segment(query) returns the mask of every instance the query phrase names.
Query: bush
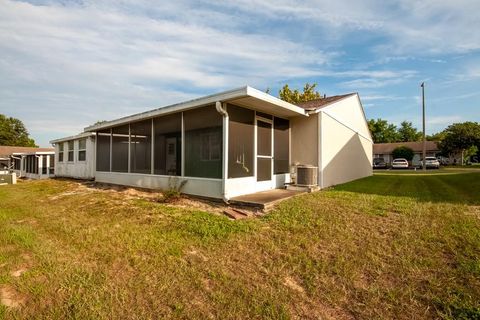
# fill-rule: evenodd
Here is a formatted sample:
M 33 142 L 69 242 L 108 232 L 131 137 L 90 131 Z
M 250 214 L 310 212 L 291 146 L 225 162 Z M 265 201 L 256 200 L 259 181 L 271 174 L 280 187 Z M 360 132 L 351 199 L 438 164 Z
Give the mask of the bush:
M 392 155 L 394 159 L 399 158 L 404 158 L 408 161 L 412 161 L 412 160 L 414 156 L 414 152 L 411 148 L 404 146 L 399 146 L 393 150 Z
M 163 202 L 169 203 L 177 201 L 180 197 L 181 195 L 181 191 L 185 185 L 188 181 L 186 180 L 180 180 L 179 178 L 175 177 L 170 177 L 169 180 L 169 188 L 163 192 L 163 196 L 162 201 Z

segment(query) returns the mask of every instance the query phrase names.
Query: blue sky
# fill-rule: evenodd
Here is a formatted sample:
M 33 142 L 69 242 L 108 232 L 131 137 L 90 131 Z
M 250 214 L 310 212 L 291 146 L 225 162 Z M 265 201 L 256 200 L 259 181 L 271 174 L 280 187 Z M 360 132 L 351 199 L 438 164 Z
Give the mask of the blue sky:
M 421 118 L 420 82 L 426 81 L 427 109 L 427 133 L 438 132 L 453 122 L 480 121 L 480 11 L 479 0 L 404 0 L 400 1 L 284 0 L 196 1 L 91 0 L 87 1 L 21 1 L 0 0 L 0 113 L 22 119 L 32 135 L 40 146 L 48 146 L 48 140 L 78 133 L 97 120 L 108 120 L 247 84 L 261 90 L 269 88 L 274 96 L 285 82 L 292 87 L 302 87 L 305 82 L 318 83 L 319 91 L 328 95 L 359 92 L 368 118 L 383 118 L 397 124 L 404 120 L 411 121 L 420 128 Z

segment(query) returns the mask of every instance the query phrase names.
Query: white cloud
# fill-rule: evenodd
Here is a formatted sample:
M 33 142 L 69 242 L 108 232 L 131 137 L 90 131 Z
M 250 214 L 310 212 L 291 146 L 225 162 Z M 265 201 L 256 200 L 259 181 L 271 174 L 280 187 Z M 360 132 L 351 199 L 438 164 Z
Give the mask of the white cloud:
M 445 116 L 436 116 L 426 117 L 426 123 L 429 125 L 437 126 L 441 125 L 445 126 L 449 125 L 453 123 L 465 121 L 462 116 L 456 115 L 447 115 Z

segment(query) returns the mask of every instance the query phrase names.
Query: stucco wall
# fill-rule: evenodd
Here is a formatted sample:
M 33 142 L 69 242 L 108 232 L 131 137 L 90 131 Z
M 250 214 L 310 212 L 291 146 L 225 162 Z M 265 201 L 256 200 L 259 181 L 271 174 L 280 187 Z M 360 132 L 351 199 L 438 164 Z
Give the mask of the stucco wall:
M 354 131 L 328 116 L 328 114 L 323 114 L 321 118 L 322 131 L 324 134 L 322 154 L 323 184 L 324 188 L 372 175 L 372 150 L 373 146 L 372 142 L 363 137 Z
M 296 117 L 290 120 L 291 130 L 291 165 L 300 164 L 318 166 L 318 131 L 318 114 L 313 114 L 308 117 Z
M 335 104 L 330 107 L 326 107 L 324 111 L 333 117 L 339 120 L 343 123 L 366 137 L 371 137 L 361 104 L 359 99 L 357 95 L 352 95 L 335 103 Z
M 88 137 L 86 141 L 86 161 L 79 161 L 78 157 L 79 139 L 74 140 L 74 161 L 69 163 L 68 158 L 68 150 L 66 142 L 60 142 L 65 144 L 63 162 L 58 162 L 59 156 L 59 142 L 55 146 L 55 176 L 62 177 L 69 177 L 81 179 L 93 179 L 95 172 L 95 141 L 94 137 Z

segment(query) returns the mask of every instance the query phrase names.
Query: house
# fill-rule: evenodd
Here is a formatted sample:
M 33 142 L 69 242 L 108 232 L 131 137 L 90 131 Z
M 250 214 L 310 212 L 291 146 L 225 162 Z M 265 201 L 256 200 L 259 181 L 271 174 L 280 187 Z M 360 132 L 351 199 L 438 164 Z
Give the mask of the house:
M 99 182 L 155 189 L 166 189 L 182 184 L 184 193 L 200 196 L 227 200 L 237 196 L 283 187 L 294 178 L 296 165 L 309 165 L 315 167 L 318 185 L 323 188 L 367 176 L 372 174 L 372 141 L 359 96 L 355 93 L 346 95 L 324 98 L 297 105 L 291 104 L 256 89 L 246 86 L 98 124 L 85 128 L 85 133 L 94 133 L 96 148 L 94 154 L 94 178 Z M 57 158 L 67 149 L 58 147 L 65 139 L 54 140 Z M 57 166 L 62 162 L 58 159 Z
M 423 142 L 422 141 L 418 142 L 408 142 L 386 143 L 377 143 L 373 145 L 373 158 L 383 158 L 386 163 L 390 165 L 393 160 L 392 152 L 398 147 L 403 146 L 410 148 L 414 151 L 414 156 L 412 160 L 412 165 L 419 165 L 423 155 Z M 440 151 L 438 147 L 438 143 L 433 141 L 426 141 L 426 157 L 435 157 Z
M 54 157 L 55 153 L 53 148 L 39 148 L 27 147 L 5 146 L 0 146 L 0 159 L 3 159 L 1 163 L 3 170 L 15 172 L 17 176 L 32 179 L 43 179 L 51 177 L 54 175 Z
M 54 146 L 56 155 L 55 162 L 55 176 L 60 177 L 66 177 L 80 179 L 94 179 L 95 175 L 95 133 L 85 132 L 74 136 L 67 137 L 50 141 L 50 143 Z

